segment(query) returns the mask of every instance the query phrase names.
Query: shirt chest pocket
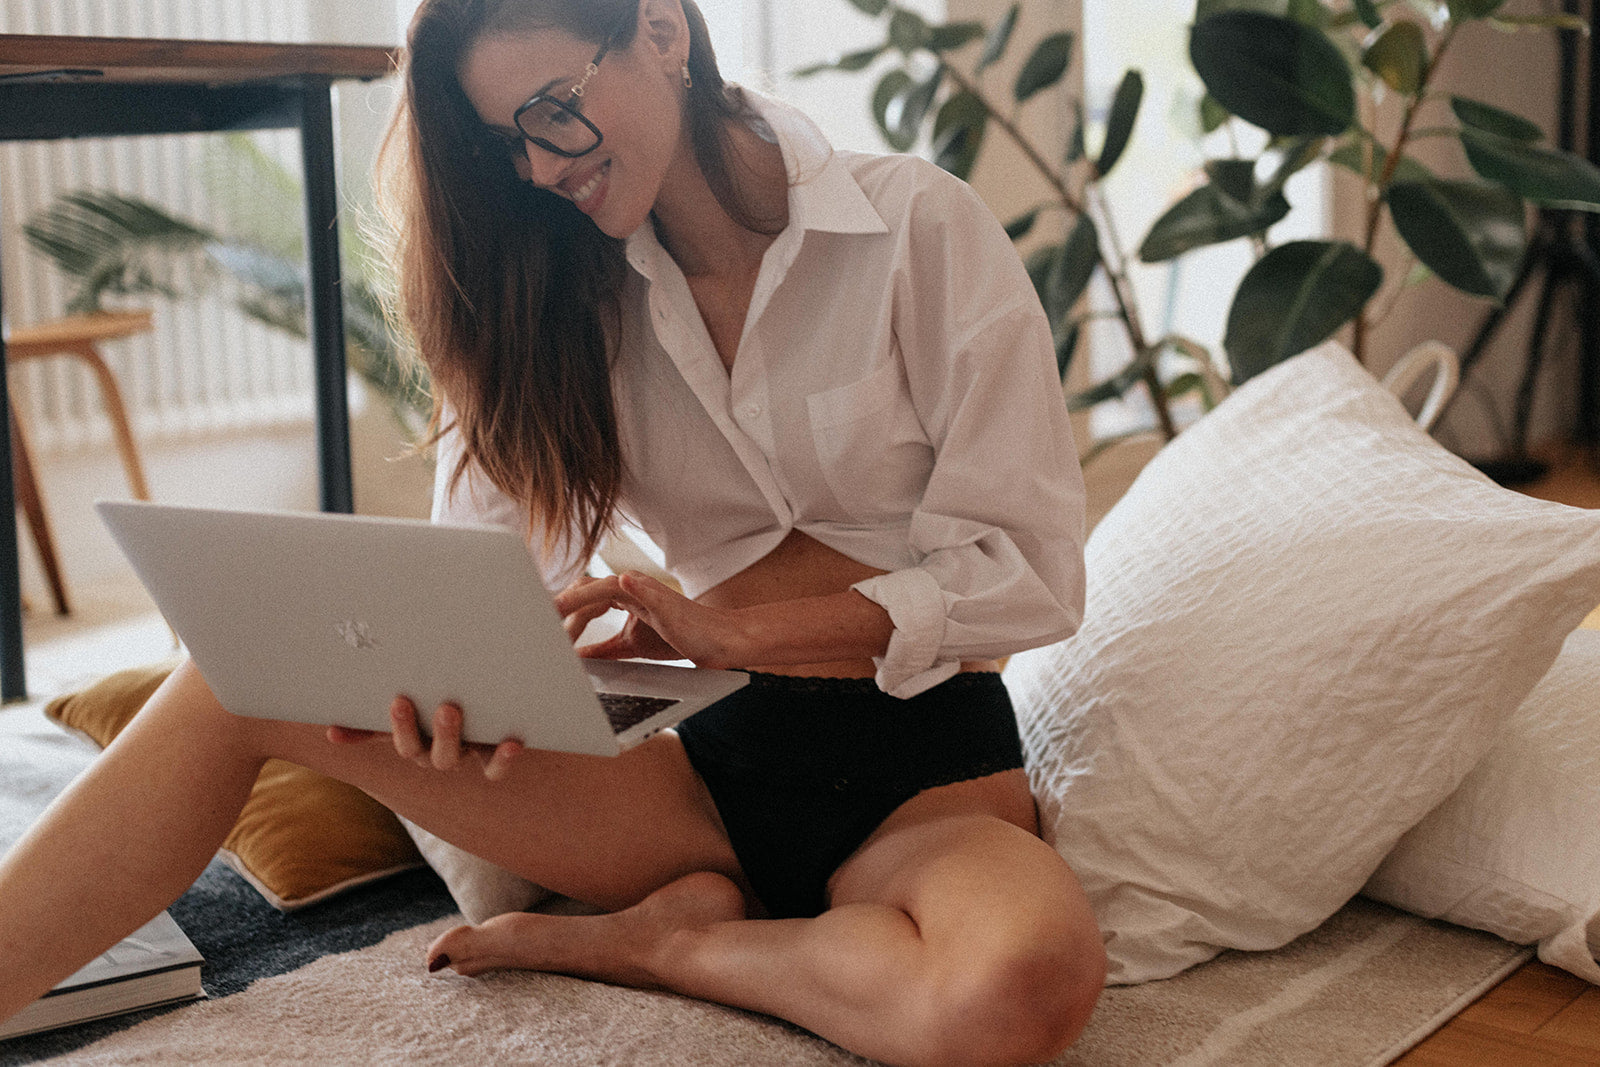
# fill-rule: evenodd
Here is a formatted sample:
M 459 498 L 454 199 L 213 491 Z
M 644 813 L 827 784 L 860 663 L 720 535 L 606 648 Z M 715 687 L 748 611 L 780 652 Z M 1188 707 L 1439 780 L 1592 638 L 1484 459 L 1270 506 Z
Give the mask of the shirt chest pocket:
M 934 452 L 912 405 L 898 359 L 891 359 L 861 380 L 806 397 L 806 408 L 823 480 L 852 520 L 871 521 L 909 515 L 919 502 L 933 466 Z

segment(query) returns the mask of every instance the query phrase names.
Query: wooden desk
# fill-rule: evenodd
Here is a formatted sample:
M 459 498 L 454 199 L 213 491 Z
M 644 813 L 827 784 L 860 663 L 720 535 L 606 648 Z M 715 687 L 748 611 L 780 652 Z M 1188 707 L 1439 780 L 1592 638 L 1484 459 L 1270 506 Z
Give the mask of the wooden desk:
M 299 127 L 302 141 L 309 269 L 308 298 L 317 387 L 317 431 L 322 508 L 350 512 L 353 500 L 350 466 L 331 91 L 334 80 L 379 78 L 396 69 L 397 52 L 381 47 L 0 35 L 0 141 Z M 18 551 L 9 435 L 0 434 L 0 537 L 0 701 L 25 699 Z M 3 377 L 0 373 L 0 412 L 9 409 Z M 0 368 L 4 365 L 5 345 L 0 340 Z

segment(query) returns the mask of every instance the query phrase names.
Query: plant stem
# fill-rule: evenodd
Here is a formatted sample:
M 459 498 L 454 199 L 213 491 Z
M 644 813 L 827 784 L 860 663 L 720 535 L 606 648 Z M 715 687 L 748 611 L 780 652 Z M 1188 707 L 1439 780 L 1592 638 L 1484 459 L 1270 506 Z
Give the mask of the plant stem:
M 1401 299 L 1410 287 L 1403 278 L 1400 285 L 1395 286 L 1386 303 L 1385 307 L 1370 319 L 1372 325 L 1381 325 L 1396 310 Z M 1409 265 L 1406 274 L 1407 279 L 1418 262 L 1413 255 L 1408 261 Z
M 942 56 L 937 58 L 948 77 L 962 90 L 969 93 L 979 101 L 989 115 L 1024 153 L 1032 164 L 1051 186 L 1064 206 L 1077 215 L 1086 212 L 1086 206 L 1073 195 L 1063 179 L 1042 156 L 1015 124 L 986 98 L 972 80 L 944 60 Z
M 1416 92 L 1406 106 L 1395 142 L 1388 154 L 1369 203 L 1365 234 L 1364 250 L 1370 258 L 1373 254 L 1385 199 L 1384 194 L 1391 183 L 1405 148 L 1409 142 L 1416 117 L 1427 96 L 1428 85 L 1449 49 L 1461 24 L 1451 21 L 1432 58 L 1425 66 Z M 1367 312 L 1364 305 L 1354 321 L 1352 347 L 1358 363 L 1366 364 L 1366 347 L 1369 325 Z
M 1101 191 L 1099 197 L 1099 216 L 1106 232 L 1106 241 L 1099 244 L 1099 257 L 1117 300 L 1120 316 L 1127 324 L 1131 342 L 1137 350 L 1144 350 L 1147 346 L 1138 312 L 1136 300 L 1127 274 L 1126 257 L 1122 254 L 1120 239 L 1108 202 Z
M 1148 343 L 1144 336 L 1132 284 L 1127 272 L 1126 258 L 1121 251 L 1122 247 L 1109 204 L 1102 189 L 1095 187 L 1099 200 L 1100 215 L 1107 232 L 1107 241 L 1101 244 L 1101 260 L 1136 352 L 1143 354 L 1148 348 Z M 1152 359 L 1142 377 L 1150 397 L 1162 434 L 1170 442 L 1177 436 L 1177 428 Z M 1112 264 L 1107 248 L 1116 254 L 1116 262 Z

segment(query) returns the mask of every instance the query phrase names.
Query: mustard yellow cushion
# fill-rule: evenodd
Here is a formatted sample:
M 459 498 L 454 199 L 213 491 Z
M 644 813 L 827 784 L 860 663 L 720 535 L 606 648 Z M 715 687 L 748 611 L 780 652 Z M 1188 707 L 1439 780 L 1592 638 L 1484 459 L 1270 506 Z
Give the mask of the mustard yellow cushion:
M 422 858 L 395 816 L 360 790 L 286 761 L 271 760 L 264 766 L 237 821 L 224 844 L 220 855 L 277 909 L 290 911 L 393 873 L 421 865 Z M 80 692 L 58 698 L 47 705 L 46 714 L 62 725 L 86 735 L 103 748 L 115 738 L 171 672 L 171 664 L 121 671 Z

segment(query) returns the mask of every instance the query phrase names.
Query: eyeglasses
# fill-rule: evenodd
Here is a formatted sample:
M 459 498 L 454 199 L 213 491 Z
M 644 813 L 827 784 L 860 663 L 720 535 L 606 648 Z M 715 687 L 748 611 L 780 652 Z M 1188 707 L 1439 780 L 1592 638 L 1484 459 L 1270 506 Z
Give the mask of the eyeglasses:
M 603 134 L 578 108 L 588 83 L 597 72 L 599 64 L 610 50 L 617 34 L 614 30 L 605 39 L 578 82 L 571 88 L 568 101 L 541 93 L 531 98 L 515 111 L 513 121 L 522 136 L 541 148 L 566 158 L 578 158 L 593 151 L 603 142 Z

